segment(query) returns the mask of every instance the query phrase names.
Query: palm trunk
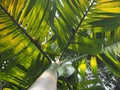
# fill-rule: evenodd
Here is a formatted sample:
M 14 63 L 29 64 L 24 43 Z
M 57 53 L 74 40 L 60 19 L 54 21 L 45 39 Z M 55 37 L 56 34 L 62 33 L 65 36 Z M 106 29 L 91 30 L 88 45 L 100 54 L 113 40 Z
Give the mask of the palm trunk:
M 38 78 L 28 90 L 56 90 L 57 86 L 57 66 L 59 66 L 55 63 L 53 64 L 44 72 L 43 73 L 39 78 L 38 76 Z

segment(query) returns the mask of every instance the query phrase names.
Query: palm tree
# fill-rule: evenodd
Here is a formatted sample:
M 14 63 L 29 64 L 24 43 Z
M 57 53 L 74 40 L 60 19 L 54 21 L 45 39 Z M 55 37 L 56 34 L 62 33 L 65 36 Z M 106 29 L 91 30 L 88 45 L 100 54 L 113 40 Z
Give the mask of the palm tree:
M 2 86 L 4 90 L 25 90 L 35 85 L 38 80 L 38 84 L 41 79 L 45 73 L 48 73 L 54 77 L 52 79 L 48 78 L 46 82 L 50 79 L 50 80 L 55 79 L 55 83 L 57 82 L 57 90 L 103 90 L 109 88 L 107 87 L 110 77 L 112 81 L 118 81 L 120 74 L 120 60 L 119 62 L 120 47 L 120 0 L 0 0 L 0 80 L 0 84 L 4 83 Z M 118 83 L 110 84 L 118 86 Z M 51 87 L 55 87 L 56 90 L 56 83 Z M 44 77 L 43 81 L 46 79 Z

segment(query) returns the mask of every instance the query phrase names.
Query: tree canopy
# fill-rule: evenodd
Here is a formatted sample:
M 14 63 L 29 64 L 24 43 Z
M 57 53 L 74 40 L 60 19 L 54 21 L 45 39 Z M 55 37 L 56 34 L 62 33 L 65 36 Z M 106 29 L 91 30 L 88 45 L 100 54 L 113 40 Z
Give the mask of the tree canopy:
M 120 73 L 120 13 L 120 0 L 0 0 L 0 81 L 5 83 L 5 87 L 10 88 L 7 90 L 13 90 L 11 89 L 20 90 L 25 90 L 31 86 L 31 85 L 36 79 L 44 71 L 54 62 L 60 62 L 61 64 L 57 70 L 60 76 L 58 77 L 57 88 L 59 90 L 95 90 L 105 88 L 105 85 L 102 80 L 101 74 L 102 70 L 105 72 L 105 75 L 118 77 L 119 79 Z

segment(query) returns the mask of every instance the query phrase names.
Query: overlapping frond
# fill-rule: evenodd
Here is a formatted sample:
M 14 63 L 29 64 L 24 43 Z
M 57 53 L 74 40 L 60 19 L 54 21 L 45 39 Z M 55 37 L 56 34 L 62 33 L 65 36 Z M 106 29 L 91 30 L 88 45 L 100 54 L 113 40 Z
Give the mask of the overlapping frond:
M 1 0 L 0 3 L 1 3 L 0 8 L 0 67 L 1 65 L 0 74 L 0 79 L 3 80 L 7 81 L 14 84 L 15 85 L 20 85 L 20 87 L 24 87 L 24 89 L 27 85 L 25 84 L 29 82 L 31 76 L 36 77 L 37 75 L 31 74 L 34 72 L 40 74 L 38 73 L 42 72 L 43 68 L 47 67 L 49 62 L 48 62 L 42 53 L 44 53 L 40 47 L 40 41 L 38 38 L 40 38 L 42 42 L 45 41 L 45 36 L 43 36 L 49 33 L 46 33 L 46 29 L 47 31 L 49 30 L 47 24 L 47 19 L 41 19 L 47 14 L 44 14 L 45 8 L 47 9 L 47 7 L 42 6 L 41 3 L 43 1 L 35 1 L 37 0 L 31 1 L 29 0 L 25 2 L 25 0 Z M 47 65 L 43 67 L 42 66 L 42 64 Z M 36 32 L 37 30 L 37 33 L 36 34 L 32 32 Z M 49 2 L 46 2 L 46 6 L 48 3 Z M 42 33 L 40 33 L 40 29 L 42 32 Z M 36 38 L 37 39 L 39 40 L 37 42 Z M 42 67 L 41 69 L 38 68 Z M 45 33 L 43 34 L 42 34 L 43 32 Z M 26 81 L 23 80 L 26 79 Z M 32 29 L 31 27 L 32 25 Z M 9 76 L 9 80 L 8 78 Z M 26 78 L 27 76 L 27 80 Z
M 118 42 L 113 44 L 109 46 L 108 46 L 104 49 L 103 49 L 101 54 L 98 55 L 98 56 L 102 61 L 103 62 L 111 69 L 112 72 L 113 70 L 113 74 L 114 73 L 119 76 L 120 76 L 120 72 L 119 74 L 120 68 L 120 61 L 118 57 L 119 57 L 120 51 L 120 42 Z
M 119 4 L 119 0 L 112 1 L 110 0 L 111 1 L 108 0 L 103 2 L 102 0 L 98 0 L 98 1 L 96 0 L 96 1 L 86 17 L 84 21 L 79 29 L 78 33 L 77 33 L 75 41 L 74 40 L 73 44 L 76 48 L 74 49 L 77 50 L 82 53 L 86 53 L 95 54 L 100 52 L 102 47 L 105 44 L 106 45 L 111 43 L 112 45 L 113 41 L 119 41 L 119 39 L 120 39 L 118 35 L 119 33 L 119 19 L 120 19 L 119 17 L 120 13 L 116 11 L 120 9 Z M 111 3 L 116 3 L 116 5 L 115 5 Z M 111 8 L 114 9 L 115 10 L 110 10 L 112 9 Z M 104 8 L 103 6 L 104 4 Z M 110 8 L 108 7 L 112 7 Z M 86 50 L 87 48 L 87 52 Z M 72 45 L 71 46 L 72 48 Z
M 58 8 L 57 17 L 56 17 L 58 21 L 62 21 L 63 20 L 62 24 L 65 26 L 64 24 L 65 22 L 67 26 L 72 28 L 71 29 L 68 28 L 68 30 L 71 30 L 72 33 L 68 38 L 72 36 L 76 31 L 75 32 L 77 26 L 78 24 L 79 25 L 77 33 L 76 34 L 74 40 L 70 42 L 72 43 L 66 43 L 70 45 L 68 45 L 68 49 L 71 49 L 82 54 L 86 54 L 95 55 L 103 53 L 107 53 L 108 52 L 103 52 L 101 51 L 107 48 L 106 46 L 109 46 L 113 49 L 111 50 L 115 50 L 114 52 L 110 51 L 110 53 L 113 53 L 117 51 L 115 49 L 116 47 L 112 47 L 110 45 L 112 45 L 116 42 L 120 42 L 119 41 L 120 39 L 119 34 L 120 34 L 119 30 L 120 22 L 119 23 L 120 17 L 119 19 L 120 13 L 119 14 L 120 6 L 120 1 L 118 0 L 110 1 L 112 0 L 101 0 L 91 1 L 86 3 L 86 0 L 79 0 L 78 2 L 73 1 L 61 0 L 62 1 L 57 4 L 61 4 L 56 6 L 61 6 L 60 9 Z M 111 64 L 110 64 L 108 59 L 106 60 L 105 61 L 103 56 L 102 59 L 102 60 L 115 74 L 120 75 L 119 72 L 120 71 L 116 72 L 117 71 L 120 65 L 119 66 L 119 61 L 116 59 L 114 59 L 110 60 Z M 84 5 L 81 7 L 85 9 L 83 9 L 79 8 L 79 4 L 80 6 L 82 2 Z M 81 23 L 81 18 L 82 20 L 85 15 L 84 22 L 79 24 L 80 21 Z M 91 2 L 94 2 L 91 8 L 89 9 Z M 66 28 L 67 27 L 64 27 L 59 31 L 64 30 L 65 32 Z M 89 11 L 86 16 L 85 16 L 86 11 L 87 12 L 88 9 Z M 118 52 L 119 50 L 118 46 L 119 44 L 117 43 L 117 48 Z M 79 9 L 81 13 L 79 14 L 78 15 Z M 66 40 L 66 41 L 71 40 L 66 38 Z M 65 7 L 67 7 L 66 9 L 62 9 Z M 71 17 L 72 14 L 75 17 Z M 68 17 L 68 19 L 65 19 L 65 17 Z M 114 55 L 110 56 L 113 58 Z M 62 33 L 61 35 L 64 37 Z M 61 39 L 65 41 L 65 39 Z M 108 56 L 110 55 L 108 55 L 107 58 L 109 58 Z M 61 25 L 60 29 L 62 27 Z M 111 69 L 115 68 L 114 69 L 114 70 Z M 69 7 L 70 9 L 67 8 Z M 72 12 L 70 11 L 73 10 Z M 71 23 L 73 22 L 74 24 Z M 83 68 L 85 65 L 84 63 L 84 65 Z M 85 7 L 83 6 L 85 5 Z M 74 11 L 73 9 L 74 7 Z M 82 12 L 83 10 L 83 14 Z M 58 24 L 57 26 L 59 26 Z M 116 71 L 114 71 L 115 69 Z M 68 13 L 65 13 L 66 12 Z M 58 18 L 59 17 L 61 18 Z M 118 63 L 115 63 L 116 62 Z M 113 64 L 115 65 L 112 65 Z M 83 71 L 84 73 L 84 70 Z M 96 83 L 96 80 L 95 81 Z

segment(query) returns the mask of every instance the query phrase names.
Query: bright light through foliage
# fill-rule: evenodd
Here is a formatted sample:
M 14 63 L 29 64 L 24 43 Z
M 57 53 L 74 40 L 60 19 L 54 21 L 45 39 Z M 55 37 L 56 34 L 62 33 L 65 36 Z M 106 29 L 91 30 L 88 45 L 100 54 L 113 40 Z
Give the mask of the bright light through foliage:
M 96 57 L 91 57 L 90 62 L 91 69 L 93 74 L 96 76 L 98 76 L 98 69 Z

